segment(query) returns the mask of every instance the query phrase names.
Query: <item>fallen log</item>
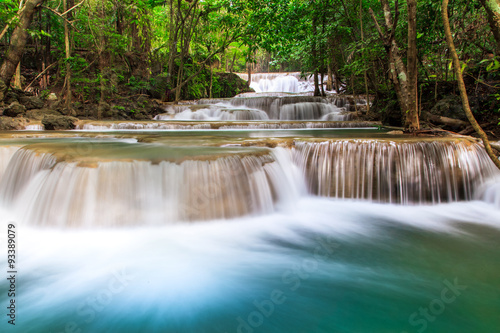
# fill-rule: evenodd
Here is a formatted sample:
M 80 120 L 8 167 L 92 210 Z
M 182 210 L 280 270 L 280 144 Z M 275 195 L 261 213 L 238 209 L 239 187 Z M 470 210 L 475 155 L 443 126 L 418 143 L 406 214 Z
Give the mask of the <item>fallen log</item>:
M 466 122 L 458 119 L 449 118 L 447 117 L 428 114 L 427 116 L 427 120 L 433 123 L 441 124 L 447 126 L 457 129 L 458 128 L 465 128 L 470 124 Z

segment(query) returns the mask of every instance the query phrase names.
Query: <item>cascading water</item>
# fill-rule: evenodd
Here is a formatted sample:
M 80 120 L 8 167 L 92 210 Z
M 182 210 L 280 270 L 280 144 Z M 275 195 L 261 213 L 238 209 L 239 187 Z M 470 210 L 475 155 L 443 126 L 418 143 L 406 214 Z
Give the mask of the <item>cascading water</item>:
M 313 75 L 304 76 L 297 72 L 292 72 L 290 73 L 252 73 L 250 86 L 255 92 L 260 93 L 280 92 L 293 93 L 297 93 L 314 92 L 314 82 Z M 248 81 L 248 74 L 240 73 L 239 76 L 244 80 Z M 323 84 L 326 84 L 327 78 L 324 78 Z
M 311 96 L 283 94 L 255 95 L 244 94 L 231 99 L 200 99 L 197 105 L 182 105 L 175 108 L 169 106 L 169 112 L 157 115 L 154 120 L 167 121 L 181 120 L 186 121 L 265 121 L 269 120 L 292 121 L 314 120 L 319 121 L 343 121 L 352 120 L 354 112 L 358 110 L 356 104 L 366 104 L 365 100 L 346 97 L 341 98 L 332 96 L 326 97 L 315 97 Z M 159 129 L 163 125 L 157 125 Z
M 48 154 L 39 154 L 35 152 L 23 149 L 18 149 L 10 160 L 0 181 L 0 205 L 11 205 L 15 198 L 40 171 L 52 168 L 56 162 L 56 159 L 52 156 Z
M 314 194 L 339 198 L 366 199 L 381 202 L 410 204 L 430 202 L 435 203 L 472 199 L 476 188 L 498 173 L 481 146 L 465 141 L 400 142 L 371 140 L 343 140 L 339 141 L 309 142 L 295 142 L 296 160 L 300 165 L 309 183 L 309 191 Z
M 345 120 L 363 101 L 336 98 L 273 94 L 263 97 L 248 95 L 226 100 L 206 100 L 197 105 L 172 106 L 154 122 L 81 122 L 79 131 L 2 133 L 0 151 L 0 246 L 5 249 L 7 226 L 16 225 L 16 281 L 0 279 L 1 332 L 110 332 L 213 333 L 353 332 L 362 333 L 415 332 L 494 333 L 500 326 L 498 311 L 499 287 L 500 187 L 499 175 L 479 145 L 465 138 L 411 137 L 387 133 L 368 123 L 329 120 Z M 16 326 L 10 325 L 12 296 L 7 292 L 15 287 Z M 6 269 L 9 263 L 6 251 L 0 258 L 0 265 Z M 270 120 L 252 120 L 251 114 L 266 115 Z M 347 128 L 371 125 L 370 129 L 328 129 L 335 127 Z M 208 121 L 194 120 L 194 114 L 205 114 Z M 304 121 L 278 119 L 315 118 Z M 186 120 L 174 119 L 184 113 Z
M 145 220 L 150 225 L 160 225 L 182 221 L 205 220 L 224 218 L 233 218 L 244 215 L 268 213 L 274 211 L 276 205 L 283 204 L 300 194 L 300 176 L 294 176 L 288 152 L 250 152 L 241 156 L 231 156 L 205 160 L 187 160 L 179 163 L 162 161 L 156 164 L 149 161 L 122 161 L 96 162 L 92 160 L 56 162 L 56 158 L 49 154 L 38 155 L 27 148 L 19 150 L 11 159 L 6 175 L 0 184 L 0 196 L 3 202 L 17 206 L 21 221 L 29 225 L 69 227 L 103 227 L 143 225 Z
M 16 146 L 0 146 L 0 182 L 1 180 L 10 160 L 11 160 L 12 156 L 18 151 L 20 147 Z

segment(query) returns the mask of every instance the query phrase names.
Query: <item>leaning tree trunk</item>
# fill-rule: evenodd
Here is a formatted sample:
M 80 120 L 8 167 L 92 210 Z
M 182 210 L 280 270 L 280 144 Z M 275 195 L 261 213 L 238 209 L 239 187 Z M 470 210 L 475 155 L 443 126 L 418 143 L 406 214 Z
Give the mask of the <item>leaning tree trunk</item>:
M 494 153 L 489 142 L 486 134 L 477 122 L 471 111 L 465 86 L 462 75 L 460 62 L 456 51 L 451 32 L 448 15 L 448 0 L 443 0 L 442 5 L 442 12 L 444 28 L 447 42 L 453 62 L 454 70 L 455 71 L 462 101 L 463 107 L 467 117 L 470 123 L 482 140 L 486 151 L 493 162 L 500 170 L 500 161 Z
M 500 53 L 500 0 L 480 0 L 480 2 L 485 9 L 487 14 L 488 22 L 492 31 L 497 45 L 496 50 L 497 48 L 497 53 Z
M 24 49 L 27 41 L 28 33 L 27 31 L 32 21 L 35 10 L 46 0 L 28 0 L 25 4 L 24 8 L 19 12 L 19 21 L 11 37 L 11 41 L 4 60 L 0 67 L 0 103 L 4 100 L 6 91 L 14 74 L 24 52 Z

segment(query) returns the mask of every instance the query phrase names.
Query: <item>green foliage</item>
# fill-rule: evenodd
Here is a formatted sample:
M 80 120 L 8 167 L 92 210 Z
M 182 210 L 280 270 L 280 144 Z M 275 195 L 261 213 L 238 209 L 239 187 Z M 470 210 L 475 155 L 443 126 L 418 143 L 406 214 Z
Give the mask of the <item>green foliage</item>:
M 146 91 L 149 87 L 149 82 L 141 79 L 142 78 L 136 78 L 135 76 L 131 76 L 129 79 L 127 84 L 126 85 L 130 87 L 132 90 L 133 91 L 137 93 L 142 93 Z

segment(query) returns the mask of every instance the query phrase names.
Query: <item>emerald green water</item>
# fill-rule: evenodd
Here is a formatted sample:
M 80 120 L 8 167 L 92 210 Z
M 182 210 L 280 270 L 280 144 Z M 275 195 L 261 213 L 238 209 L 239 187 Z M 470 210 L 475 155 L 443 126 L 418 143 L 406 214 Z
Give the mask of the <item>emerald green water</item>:
M 96 332 L 483 332 L 497 332 L 500 322 L 498 311 L 500 305 L 498 227 L 498 210 L 485 203 L 477 202 L 417 207 L 406 207 L 337 201 L 318 198 L 303 198 L 292 211 L 255 218 L 245 218 L 172 228 L 148 228 L 76 232 L 30 228 L 19 229 L 23 239 L 23 273 L 20 278 L 19 317 L 18 328 L 25 332 L 63 332 L 67 331 Z

